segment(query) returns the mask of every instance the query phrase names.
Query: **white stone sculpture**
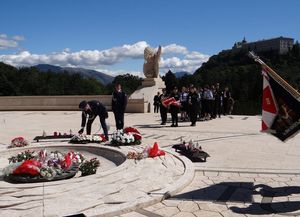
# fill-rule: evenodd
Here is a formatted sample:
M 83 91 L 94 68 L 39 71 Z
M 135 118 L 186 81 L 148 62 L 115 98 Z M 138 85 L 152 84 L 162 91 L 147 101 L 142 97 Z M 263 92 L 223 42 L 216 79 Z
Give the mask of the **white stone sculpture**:
M 159 64 L 161 52 L 161 47 L 160 45 L 156 53 L 155 50 L 149 47 L 146 47 L 144 51 L 144 57 L 145 61 L 143 67 L 143 71 L 146 78 L 157 78 L 159 74 Z

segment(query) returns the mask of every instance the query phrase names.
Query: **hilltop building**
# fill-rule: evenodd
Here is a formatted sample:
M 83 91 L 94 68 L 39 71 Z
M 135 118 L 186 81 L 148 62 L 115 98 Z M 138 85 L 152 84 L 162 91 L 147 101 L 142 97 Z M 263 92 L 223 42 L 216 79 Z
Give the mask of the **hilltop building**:
M 246 49 L 249 50 L 256 52 L 256 53 L 273 51 L 278 53 L 280 54 L 284 54 L 288 52 L 293 47 L 294 43 L 294 39 L 293 38 L 281 37 L 283 36 L 271 39 L 261 40 L 254 42 L 247 42 L 245 38 L 241 41 L 240 42 L 236 42 L 232 48 L 232 50 Z

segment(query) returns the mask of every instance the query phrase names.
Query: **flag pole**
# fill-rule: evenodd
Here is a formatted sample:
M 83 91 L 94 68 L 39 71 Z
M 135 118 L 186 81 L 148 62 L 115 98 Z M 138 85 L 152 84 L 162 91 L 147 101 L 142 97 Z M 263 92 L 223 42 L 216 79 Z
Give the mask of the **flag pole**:
M 271 76 L 276 80 L 283 86 L 284 86 L 287 91 L 288 91 L 293 95 L 300 101 L 300 93 L 287 82 L 281 77 L 271 68 L 258 57 L 253 51 L 249 51 L 249 57 L 253 58 L 255 61 L 259 63 L 266 68 Z

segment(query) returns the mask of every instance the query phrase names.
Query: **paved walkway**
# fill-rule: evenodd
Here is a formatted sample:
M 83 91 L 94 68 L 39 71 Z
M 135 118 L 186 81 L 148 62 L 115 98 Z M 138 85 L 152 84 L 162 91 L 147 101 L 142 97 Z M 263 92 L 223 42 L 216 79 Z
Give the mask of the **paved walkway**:
M 220 217 L 243 216 L 251 217 L 258 216 L 300 216 L 300 175 L 254 173 L 224 172 L 209 172 L 197 171 L 192 183 L 182 191 L 175 196 L 149 207 L 137 210 L 120 216 L 125 217 L 159 217 L 163 216 L 186 217 Z
M 195 170 L 195 175 L 191 183 L 186 186 L 183 190 L 162 201 L 147 207 L 145 203 L 141 206 L 137 206 L 133 209 L 127 209 L 128 213 L 118 215 L 123 217 L 138 216 L 148 216 L 152 217 L 167 216 L 251 216 L 259 215 L 274 216 L 282 215 L 297 216 L 300 210 L 300 172 L 299 168 L 300 162 L 300 134 L 284 143 L 269 135 L 260 133 L 260 116 L 227 116 L 207 122 L 198 122 L 196 127 L 190 127 L 188 122 L 180 123 L 178 129 L 167 126 L 160 126 L 159 114 L 126 114 L 125 119 L 126 125 L 136 127 L 143 133 L 143 146 L 151 145 L 156 141 L 167 150 L 172 151 L 171 146 L 183 140 L 187 141 L 191 139 L 199 142 L 204 150 L 208 152 L 211 156 L 206 163 L 193 163 Z M 74 133 L 79 129 L 80 121 L 80 112 L 0 112 L 0 127 L 1 135 L 0 140 L 2 144 L 0 149 L 4 150 L 12 137 L 22 135 L 29 139 L 42 134 L 43 130 L 50 134 L 55 131 L 68 132 L 71 128 Z M 107 121 L 111 127 L 110 132 L 115 129 L 112 113 Z M 99 123 L 95 121 L 93 131 L 99 130 Z M 132 189 L 127 194 L 134 194 L 136 190 Z M 87 213 L 90 217 L 94 214 Z

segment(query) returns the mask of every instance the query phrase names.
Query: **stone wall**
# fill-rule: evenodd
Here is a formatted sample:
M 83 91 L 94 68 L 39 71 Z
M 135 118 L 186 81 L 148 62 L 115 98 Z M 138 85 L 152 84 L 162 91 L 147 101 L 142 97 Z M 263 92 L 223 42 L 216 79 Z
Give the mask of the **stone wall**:
M 98 100 L 104 104 L 109 111 L 111 111 L 111 95 L 82 95 L 78 96 L 8 96 L 0 97 L 0 111 L 32 111 L 36 110 L 37 111 L 45 110 L 52 111 L 50 110 L 60 111 L 79 110 L 78 107 L 79 103 L 83 100 Z M 126 112 L 133 113 L 142 113 L 145 111 L 144 106 L 145 106 L 144 99 L 129 99 L 127 107 Z

